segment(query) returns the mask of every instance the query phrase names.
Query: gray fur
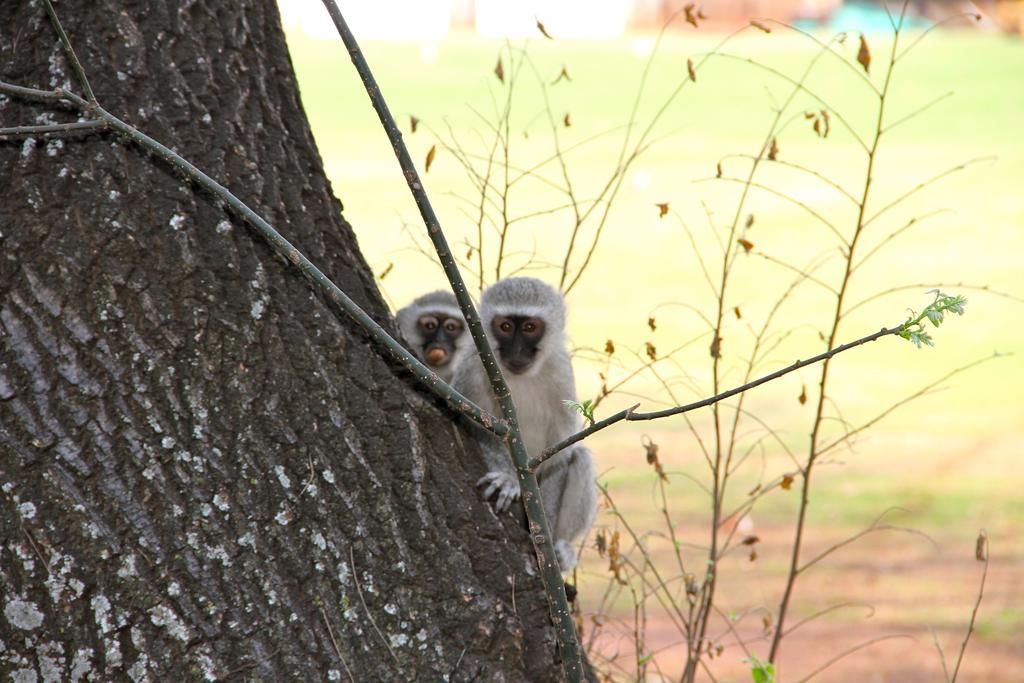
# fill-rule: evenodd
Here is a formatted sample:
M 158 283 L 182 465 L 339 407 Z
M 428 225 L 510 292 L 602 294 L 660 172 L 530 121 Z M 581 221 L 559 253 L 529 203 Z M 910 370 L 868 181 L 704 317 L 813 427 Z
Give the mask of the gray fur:
M 423 314 L 441 314 L 462 320 L 466 325 L 454 294 L 447 290 L 437 290 L 419 296 L 396 313 L 396 320 L 404 338 L 411 345 L 413 353 L 422 361 L 426 362 L 421 353 L 424 341 L 417 322 Z M 457 365 L 466 353 L 473 345 L 469 331 L 465 329 L 456 342 L 456 351 L 451 361 L 446 365 L 438 367 L 429 366 L 446 383 L 452 383 Z
M 492 348 L 498 348 L 490 325 L 495 315 L 528 315 L 543 318 L 546 330 L 536 360 L 526 373 L 518 375 L 501 368 L 512 394 L 527 452 L 532 459 L 548 447 L 581 429 L 580 415 L 563 404 L 564 399 L 576 400 L 575 382 L 565 339 L 565 309 L 563 297 L 558 291 L 537 279 L 518 277 L 498 281 L 483 293 L 480 311 L 482 323 Z M 537 473 L 546 515 L 554 536 L 556 554 L 563 572 L 571 570 L 577 562 L 575 547 L 589 531 L 596 515 L 595 473 L 590 450 L 582 444 L 577 444 L 546 460 Z M 482 451 L 489 471 L 476 485 L 483 487 L 485 499 L 497 492 L 496 510 L 503 512 L 519 495 L 519 484 L 506 447 L 498 438 L 481 430 Z M 458 366 L 452 383 L 455 388 L 493 414 L 500 414 L 481 362 L 476 355 L 468 356 Z

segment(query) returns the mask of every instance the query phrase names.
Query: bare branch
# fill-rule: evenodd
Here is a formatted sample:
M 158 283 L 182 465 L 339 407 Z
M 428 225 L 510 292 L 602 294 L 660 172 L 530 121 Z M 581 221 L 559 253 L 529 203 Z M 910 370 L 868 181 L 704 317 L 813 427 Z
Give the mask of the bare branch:
M 699 179 L 694 182 L 699 183 L 721 181 L 726 181 L 740 184 L 746 187 L 752 187 L 772 194 L 797 206 L 816 219 L 828 228 L 844 247 L 849 247 L 848 243 L 835 224 L 805 203 L 793 196 L 767 185 L 752 181 L 723 175 L 722 177 L 712 177 Z
M 545 449 L 540 456 L 530 461 L 530 467 L 535 468 L 558 452 L 590 435 L 622 420 L 633 421 L 652 420 L 688 412 L 715 404 L 730 397 L 752 389 L 804 367 L 829 359 L 838 354 L 856 347 L 899 332 L 902 326 L 898 326 L 891 328 L 883 328 L 877 332 L 832 349 L 805 360 L 797 361 L 792 364 L 758 379 L 699 401 L 662 410 L 644 413 L 638 413 L 630 409 L 619 412 Z
M 957 172 L 964 170 L 974 164 L 986 161 L 993 161 L 997 158 L 993 156 L 985 156 L 972 159 L 944 171 L 918 184 L 888 204 L 884 206 L 868 218 L 864 220 L 861 227 L 866 227 L 879 217 L 911 196 L 944 178 Z
M 910 634 L 894 634 L 879 637 L 868 640 L 845 650 L 829 660 L 806 676 L 800 679 L 795 683 L 805 683 L 813 678 L 844 658 L 861 650 L 883 641 L 897 639 L 914 639 Z
M 976 546 L 976 560 L 984 562 L 982 575 L 976 600 L 974 605 L 966 634 L 962 643 L 950 682 L 956 683 L 957 678 L 967 646 L 974 629 L 978 611 L 983 598 L 983 594 L 989 566 L 989 557 L 988 538 L 985 530 L 980 530 Z
M 64 29 L 62 26 L 50 0 L 43 0 L 46 11 L 56 31 L 73 69 L 87 99 L 91 103 L 96 103 L 96 98 L 92 90 L 83 67 L 76 54 Z
M 34 125 L 0 128 L 0 137 L 8 137 L 55 134 L 82 131 L 103 130 L 107 128 L 107 124 L 102 121 L 93 120 L 89 121 L 71 122 L 59 124 Z
M 894 122 L 887 124 L 881 132 L 885 133 L 925 112 L 942 101 L 954 95 L 954 91 L 948 91 L 924 105 Z

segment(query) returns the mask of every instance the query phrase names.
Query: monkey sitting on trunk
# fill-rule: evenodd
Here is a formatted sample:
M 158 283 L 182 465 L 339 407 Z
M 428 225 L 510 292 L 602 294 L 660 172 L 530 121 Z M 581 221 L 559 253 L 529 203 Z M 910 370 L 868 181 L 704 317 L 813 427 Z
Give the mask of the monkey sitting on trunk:
M 470 346 L 472 341 L 469 335 L 465 333 L 465 322 L 454 295 L 450 291 L 438 290 L 420 296 L 397 312 L 396 317 L 400 330 L 411 346 L 413 353 L 431 368 L 444 382 L 451 383 L 456 365 L 464 350 Z
M 576 399 L 575 382 L 565 339 L 565 308 L 563 296 L 552 287 L 534 278 L 516 277 L 500 280 L 484 291 L 480 308 L 482 324 L 511 391 L 526 449 L 531 458 L 580 429 L 580 416 L 562 402 Z M 576 443 L 545 461 L 536 472 L 546 515 L 554 538 L 556 555 L 562 572 L 570 571 L 577 563 L 575 546 L 588 532 L 596 515 L 595 473 L 591 453 L 582 443 Z M 495 510 L 504 512 L 520 495 L 519 483 L 507 449 L 499 438 L 481 431 L 482 449 L 489 472 L 477 482 L 487 500 L 496 495 Z M 479 358 L 466 356 L 457 366 L 452 386 L 492 414 L 501 414 L 492 395 L 490 384 Z

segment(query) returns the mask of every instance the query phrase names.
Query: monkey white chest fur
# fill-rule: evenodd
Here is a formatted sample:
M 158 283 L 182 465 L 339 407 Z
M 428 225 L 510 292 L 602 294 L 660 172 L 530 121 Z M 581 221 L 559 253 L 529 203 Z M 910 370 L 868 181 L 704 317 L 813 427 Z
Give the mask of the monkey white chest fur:
M 578 430 L 581 418 L 562 402 L 576 399 L 573 373 L 564 338 L 565 309 L 561 293 L 535 278 L 509 278 L 496 283 L 484 291 L 480 310 L 482 322 L 512 395 L 527 453 L 531 458 Z M 544 508 L 554 538 L 556 553 L 562 572 L 571 570 L 577 562 L 575 547 L 588 532 L 596 514 L 596 495 L 592 457 L 588 447 L 578 443 L 553 456 L 538 469 L 537 476 Z M 495 509 L 503 513 L 519 495 L 519 484 L 505 444 L 492 434 L 481 432 L 481 445 L 488 472 L 477 484 L 483 488 L 485 498 L 496 497 Z M 466 358 L 456 369 L 453 385 L 464 395 L 494 414 L 499 414 L 483 367 L 478 358 Z
M 567 385 L 571 386 L 572 376 L 564 377 L 564 373 L 545 373 L 546 368 L 542 368 L 536 376 L 526 377 L 508 374 L 506 379 L 512 394 L 527 452 L 531 458 L 537 457 L 548 447 L 578 431 L 579 417 L 561 402 L 567 399 L 576 400 L 574 391 L 552 403 L 552 397 L 557 395 Z

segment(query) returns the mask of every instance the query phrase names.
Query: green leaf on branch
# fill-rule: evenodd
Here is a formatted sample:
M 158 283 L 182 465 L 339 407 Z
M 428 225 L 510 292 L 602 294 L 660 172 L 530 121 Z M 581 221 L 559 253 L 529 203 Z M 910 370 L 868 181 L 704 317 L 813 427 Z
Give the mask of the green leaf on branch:
M 935 346 L 934 341 L 925 329 L 924 320 L 930 322 L 934 327 L 938 327 L 949 313 L 963 315 L 967 299 L 961 295 L 947 295 L 936 289 L 929 292 L 935 294 L 935 300 L 930 304 L 919 314 L 911 311 L 909 318 L 901 327 L 898 333 L 900 337 L 909 341 L 919 348 L 926 346 Z
M 754 683 L 774 683 L 774 665 L 769 662 L 763 662 L 755 656 L 751 655 L 751 657 L 742 661 L 752 664 L 751 674 Z
M 574 400 L 563 400 L 563 404 L 571 410 L 578 412 L 592 425 L 593 425 L 595 421 L 593 413 L 595 406 L 592 400 L 588 399 L 582 402 L 572 401 Z

